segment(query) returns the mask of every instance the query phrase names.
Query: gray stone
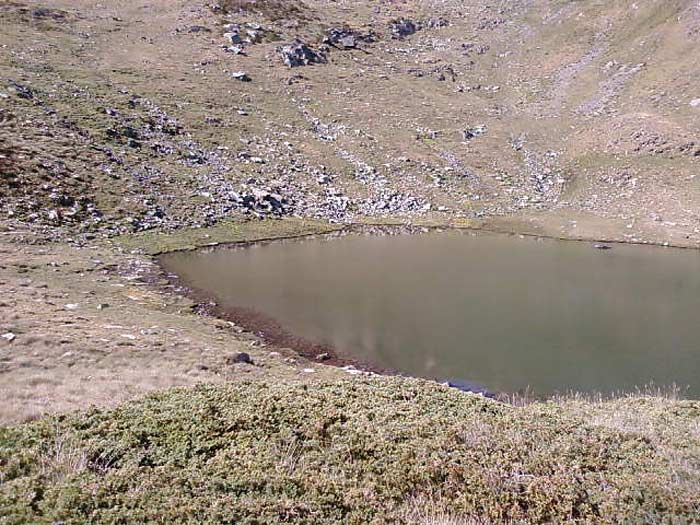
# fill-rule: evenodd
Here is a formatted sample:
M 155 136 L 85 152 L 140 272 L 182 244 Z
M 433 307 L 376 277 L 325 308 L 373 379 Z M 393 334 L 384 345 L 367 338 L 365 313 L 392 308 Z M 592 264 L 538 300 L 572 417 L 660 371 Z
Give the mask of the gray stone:
M 232 78 L 239 81 L 245 82 L 249 82 L 252 80 L 248 74 L 242 71 L 240 71 L 232 73 Z
M 284 64 L 291 68 L 316 64 L 325 63 L 326 61 L 324 56 L 311 48 L 302 41 L 297 39 L 293 43 L 281 46 L 278 51 L 282 57 Z
M 332 46 L 341 47 L 345 49 L 352 49 L 356 48 L 359 42 L 374 42 L 374 36 L 370 33 L 364 34 L 347 27 L 333 27 L 327 31 L 326 35 L 323 40 L 324 44 Z
M 228 356 L 227 360 L 227 364 L 231 365 L 236 364 L 253 364 L 253 360 L 249 354 L 245 352 L 241 352 Z
M 408 19 L 402 18 L 392 23 L 391 30 L 394 37 L 401 38 L 412 35 L 418 31 L 419 27 L 412 21 Z
M 224 38 L 225 38 L 233 45 L 240 45 L 244 43 L 243 39 L 242 38 L 238 32 L 230 32 L 224 34 Z
M 443 17 L 432 17 L 426 23 L 427 27 L 432 29 L 437 28 L 442 28 L 450 25 L 450 21 Z
M 477 126 L 468 128 L 463 131 L 463 136 L 464 140 L 468 141 L 478 137 L 485 134 L 487 130 L 486 126 L 482 125 Z

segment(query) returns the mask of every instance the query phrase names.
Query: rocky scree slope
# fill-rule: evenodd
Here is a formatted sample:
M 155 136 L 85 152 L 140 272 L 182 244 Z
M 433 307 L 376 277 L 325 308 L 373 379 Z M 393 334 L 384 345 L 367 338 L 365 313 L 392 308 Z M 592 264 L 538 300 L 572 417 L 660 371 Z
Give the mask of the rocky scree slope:
M 692 0 L 618 2 L 547 0 L 503 2 L 451 1 L 362 2 L 235 0 L 217 2 L 155 1 L 141 7 L 129 2 L 94 3 L 48 0 L 41 2 L 10 1 L 0 6 L 0 127 L 1 207 L 4 220 L 18 227 L 42 228 L 54 235 L 101 234 L 210 225 L 224 218 L 295 215 L 345 222 L 367 218 L 447 220 L 539 214 L 572 219 L 584 214 L 626 225 L 619 235 L 637 241 L 645 228 L 667 228 L 691 243 L 700 241 L 698 164 L 700 160 L 700 7 Z

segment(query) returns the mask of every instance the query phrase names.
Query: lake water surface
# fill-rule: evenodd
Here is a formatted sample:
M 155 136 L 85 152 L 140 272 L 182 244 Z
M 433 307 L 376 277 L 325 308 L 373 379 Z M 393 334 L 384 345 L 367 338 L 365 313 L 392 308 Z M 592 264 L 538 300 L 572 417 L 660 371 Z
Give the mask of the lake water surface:
M 166 255 L 160 261 L 186 283 L 205 292 L 223 307 L 248 307 L 273 318 L 292 332 L 313 341 L 332 345 L 338 353 L 411 375 L 443 379 L 458 379 L 478 383 L 493 391 L 518 391 L 529 387 L 539 395 L 572 390 L 608 392 L 633 389 L 653 382 L 656 386 L 678 385 L 688 396 L 700 396 L 700 251 L 620 245 L 609 251 L 595 250 L 589 243 L 563 242 L 500 235 L 451 232 L 416 235 L 376 236 L 362 235 L 294 241 Z

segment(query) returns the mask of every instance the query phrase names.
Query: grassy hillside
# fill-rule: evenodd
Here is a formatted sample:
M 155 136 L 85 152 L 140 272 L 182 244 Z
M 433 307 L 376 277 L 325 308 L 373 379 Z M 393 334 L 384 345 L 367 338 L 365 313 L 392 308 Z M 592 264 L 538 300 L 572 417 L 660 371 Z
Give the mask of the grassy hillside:
M 517 408 L 422 381 L 378 378 L 303 385 L 243 384 L 168 391 L 112 410 L 49 418 L 23 426 L 1 429 L 0 444 L 2 523 L 336 523 L 340 524 L 393 523 L 448 524 L 477 523 L 695 523 L 700 512 L 700 403 L 642 398 L 595 404 L 549 403 Z

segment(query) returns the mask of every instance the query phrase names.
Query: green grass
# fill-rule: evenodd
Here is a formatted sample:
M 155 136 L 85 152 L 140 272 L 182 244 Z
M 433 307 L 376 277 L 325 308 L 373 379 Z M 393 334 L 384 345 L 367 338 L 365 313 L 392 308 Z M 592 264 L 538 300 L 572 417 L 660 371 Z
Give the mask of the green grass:
M 299 523 L 311 524 L 470 523 L 696 523 L 700 510 L 700 403 L 637 397 L 604 403 L 576 401 L 513 407 L 420 380 L 393 378 L 373 378 L 302 385 L 253 383 L 171 390 L 109 410 L 54 417 L 0 430 L 0 523 L 225 523 L 248 524 Z M 631 428 L 619 420 L 620 414 L 636 423 Z

